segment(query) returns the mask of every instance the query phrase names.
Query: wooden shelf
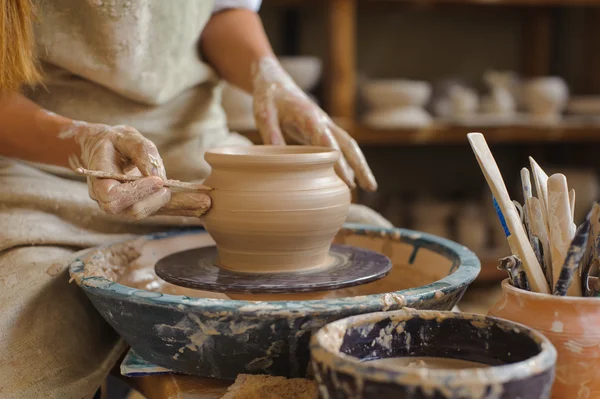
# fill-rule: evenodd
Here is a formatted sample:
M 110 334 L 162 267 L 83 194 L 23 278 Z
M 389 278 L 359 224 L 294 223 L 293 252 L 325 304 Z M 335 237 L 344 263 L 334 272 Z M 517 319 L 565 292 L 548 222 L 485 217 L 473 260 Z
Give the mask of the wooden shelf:
M 491 6 L 600 6 L 600 0 L 360 0 L 358 4 L 389 3 L 424 6 L 439 5 L 468 5 Z
M 600 143 L 600 125 L 594 126 L 589 125 L 545 127 L 537 126 L 480 126 L 476 127 L 468 126 L 455 126 L 439 124 L 427 128 L 386 130 L 375 129 L 359 125 L 348 128 L 349 132 L 361 146 L 383 146 L 387 145 L 410 146 L 435 145 L 456 145 L 467 144 L 466 134 L 470 132 L 480 132 L 484 134 L 488 142 L 494 144 L 519 144 L 583 143 Z M 242 132 L 255 143 L 261 143 L 260 137 L 257 132 Z
M 484 134 L 488 142 L 509 144 L 520 143 L 531 143 L 600 142 L 600 126 L 566 126 L 560 127 L 514 126 L 459 126 L 435 125 L 427 128 L 415 129 L 381 130 L 358 126 L 352 130 L 352 135 L 360 145 L 414 145 L 449 144 L 467 144 L 466 134 L 470 132 L 480 132 Z
M 600 6 L 600 0 L 358 0 L 358 5 L 369 4 L 383 4 L 387 3 L 394 4 L 416 6 L 454 5 L 496 6 L 531 6 L 535 7 L 539 6 L 543 7 L 548 6 Z M 318 0 L 264 0 L 264 4 L 272 6 L 281 6 L 285 7 L 294 6 L 310 6 L 323 5 L 323 2 Z

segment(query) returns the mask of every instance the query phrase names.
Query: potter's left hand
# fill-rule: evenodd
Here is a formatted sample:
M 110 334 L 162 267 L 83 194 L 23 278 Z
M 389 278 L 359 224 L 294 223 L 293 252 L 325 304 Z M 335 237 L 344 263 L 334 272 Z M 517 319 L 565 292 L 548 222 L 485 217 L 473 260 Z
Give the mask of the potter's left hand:
M 340 176 L 351 188 L 355 187 L 355 175 L 359 185 L 366 190 L 374 192 L 377 188 L 377 184 L 363 154 L 355 140 L 346 132 L 334 123 L 329 116 L 300 89 L 275 58 L 265 57 L 258 62 L 253 69 L 253 91 L 254 113 L 255 119 L 264 144 L 285 145 L 284 134 L 301 143 L 334 148 L 341 151 L 341 155 L 336 167 L 336 171 Z

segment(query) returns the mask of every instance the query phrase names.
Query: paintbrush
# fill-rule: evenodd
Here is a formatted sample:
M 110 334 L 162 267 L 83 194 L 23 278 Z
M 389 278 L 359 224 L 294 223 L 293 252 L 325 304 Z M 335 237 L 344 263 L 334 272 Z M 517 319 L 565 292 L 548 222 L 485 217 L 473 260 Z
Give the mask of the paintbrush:
M 570 214 L 569 196 L 566 178 L 563 174 L 556 173 L 549 177 L 547 184 L 548 199 L 547 222 L 549 229 L 550 248 L 552 260 L 552 266 L 553 286 L 556 286 L 568 252 L 570 244 L 574 236 L 573 226 Z M 579 283 L 571 290 L 575 292 L 577 287 L 581 288 Z
M 529 283 L 533 291 L 543 293 L 550 293 L 550 290 L 545 280 L 545 276 L 531 247 L 515 207 L 511 200 L 498 167 L 482 133 L 469 133 L 467 136 L 481 169 L 492 192 L 496 208 L 499 213 L 500 220 L 507 233 L 507 239 L 513 255 L 517 255 L 523 264 Z
M 589 214 L 585 221 L 578 227 L 569 247 L 565 258 L 564 263 L 559 275 L 552 295 L 563 296 L 567 295 L 572 296 L 582 296 L 581 280 L 579 274 L 579 267 L 587 249 L 590 229 Z M 549 187 L 549 197 L 550 195 L 550 185 Z
M 120 174 L 113 174 L 104 172 L 85 169 L 80 167 L 74 169 L 74 172 L 80 175 L 91 177 L 110 179 L 116 180 L 122 182 L 130 182 L 138 180 L 146 176 L 139 176 Z M 196 183 L 184 182 L 177 180 L 169 179 L 165 179 L 163 186 L 168 187 L 188 190 L 197 191 L 212 191 L 212 188 L 202 184 Z

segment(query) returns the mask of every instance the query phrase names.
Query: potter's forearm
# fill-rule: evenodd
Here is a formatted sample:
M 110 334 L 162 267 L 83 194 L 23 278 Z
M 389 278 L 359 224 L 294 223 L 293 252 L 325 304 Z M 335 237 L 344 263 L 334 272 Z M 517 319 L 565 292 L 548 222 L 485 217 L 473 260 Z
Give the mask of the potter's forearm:
M 253 88 L 251 67 L 261 58 L 274 55 L 272 48 L 265 33 L 261 20 L 257 13 L 246 9 L 232 9 L 215 14 L 207 24 L 203 32 L 200 43 L 202 55 L 217 71 L 222 78 L 246 91 L 251 92 Z
M 62 140 L 58 135 L 72 124 L 72 120 L 46 111 L 24 96 L 17 93 L 0 94 L 0 155 L 18 158 L 29 161 L 38 162 L 62 166 L 68 166 L 68 157 L 72 154 L 79 154 L 79 147 L 73 139 Z

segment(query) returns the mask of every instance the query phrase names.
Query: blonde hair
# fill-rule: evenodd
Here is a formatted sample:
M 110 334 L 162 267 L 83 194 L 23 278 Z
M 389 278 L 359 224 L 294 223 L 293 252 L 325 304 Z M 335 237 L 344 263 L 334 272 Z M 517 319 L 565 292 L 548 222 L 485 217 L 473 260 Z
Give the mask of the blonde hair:
M 37 83 L 41 78 L 34 54 L 33 24 L 34 16 L 32 0 L 0 0 L 0 92 L 20 90 L 21 86 Z

